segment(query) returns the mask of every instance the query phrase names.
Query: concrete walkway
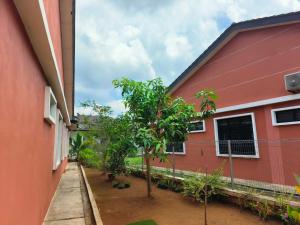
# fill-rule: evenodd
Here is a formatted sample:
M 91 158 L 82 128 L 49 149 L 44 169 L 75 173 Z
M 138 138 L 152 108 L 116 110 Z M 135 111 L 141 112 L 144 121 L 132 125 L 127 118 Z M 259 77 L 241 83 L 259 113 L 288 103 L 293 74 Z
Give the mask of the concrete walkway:
M 44 222 L 44 225 L 91 225 L 93 224 L 91 216 L 90 211 L 88 200 L 86 193 L 85 187 L 83 183 L 81 173 L 76 163 L 69 163 L 65 172 L 62 177 L 57 190 L 49 208 L 47 215 Z

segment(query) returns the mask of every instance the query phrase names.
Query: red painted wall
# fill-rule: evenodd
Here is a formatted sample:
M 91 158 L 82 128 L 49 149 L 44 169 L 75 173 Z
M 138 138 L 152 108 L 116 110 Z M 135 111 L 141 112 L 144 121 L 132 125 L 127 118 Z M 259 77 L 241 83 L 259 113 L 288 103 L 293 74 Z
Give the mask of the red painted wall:
M 198 104 L 194 96 L 197 91 L 206 88 L 213 88 L 219 97 L 216 103 L 219 108 L 293 94 L 285 91 L 283 76 L 293 72 L 300 71 L 300 24 L 294 24 L 240 33 L 226 45 L 211 59 L 173 93 L 174 96 L 181 96 L 189 102 Z M 260 159 L 250 159 L 234 158 L 234 165 L 235 176 L 239 178 L 260 180 L 277 183 L 295 184 L 293 173 L 300 173 L 300 142 L 276 144 L 272 142 L 267 143 L 262 141 L 259 145 Z M 206 132 L 189 134 L 186 144 L 186 155 L 176 155 L 176 168 L 184 170 L 202 170 L 207 166 L 209 170 L 219 167 L 226 158 L 217 156 L 214 144 L 214 133 L 213 120 L 206 120 Z M 296 105 L 300 105 L 300 100 L 249 109 L 216 114 L 215 117 L 219 117 L 252 112 L 255 116 L 258 139 L 273 140 L 292 138 L 300 138 L 300 125 L 294 125 L 273 127 L 271 119 L 271 109 Z M 229 174 L 228 161 L 225 165 L 225 174 Z M 154 161 L 153 165 L 164 166 Z M 200 144 L 201 141 L 207 141 L 207 144 Z
M 41 225 L 55 190 L 66 165 L 66 160 L 57 171 L 52 172 L 52 166 L 54 143 L 54 126 L 50 126 L 43 118 L 44 112 L 44 91 L 47 84 L 44 78 L 43 73 L 32 48 L 16 9 L 11 0 L 0 0 L 0 104 L 0 144 L 0 225 Z

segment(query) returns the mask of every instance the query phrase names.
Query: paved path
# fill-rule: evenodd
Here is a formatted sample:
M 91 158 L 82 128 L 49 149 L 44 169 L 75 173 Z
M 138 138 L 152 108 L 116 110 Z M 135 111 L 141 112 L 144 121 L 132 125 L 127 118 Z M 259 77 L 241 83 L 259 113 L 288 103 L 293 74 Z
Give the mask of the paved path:
M 78 167 L 76 163 L 69 163 L 65 173 L 64 173 L 58 186 L 58 188 L 52 201 L 43 225 L 87 225 L 94 224 L 90 221 L 91 217 L 89 214 L 89 209 L 86 209 L 89 207 L 84 186 L 82 182 L 82 177 Z

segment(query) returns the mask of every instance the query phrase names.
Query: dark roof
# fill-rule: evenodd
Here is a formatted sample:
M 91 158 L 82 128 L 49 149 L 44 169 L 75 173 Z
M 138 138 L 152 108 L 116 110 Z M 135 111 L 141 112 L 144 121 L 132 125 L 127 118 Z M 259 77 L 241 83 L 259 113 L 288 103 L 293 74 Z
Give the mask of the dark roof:
M 277 15 L 249 20 L 244 21 L 236 23 L 232 23 L 209 47 L 172 83 L 169 87 L 170 92 L 174 91 L 181 83 L 188 79 L 190 74 L 194 69 L 198 69 L 197 67 L 206 62 L 211 55 L 215 53 L 237 34 L 237 33 L 248 30 L 253 30 L 262 28 L 275 26 L 293 23 L 300 22 L 300 11 L 295 12 L 290 13 Z

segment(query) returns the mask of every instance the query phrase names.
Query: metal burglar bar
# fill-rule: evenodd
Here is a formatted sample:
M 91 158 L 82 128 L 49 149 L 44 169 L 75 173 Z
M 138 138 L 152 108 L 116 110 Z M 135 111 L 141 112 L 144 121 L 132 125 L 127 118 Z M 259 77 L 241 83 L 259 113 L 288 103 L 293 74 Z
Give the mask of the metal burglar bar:
M 257 140 L 214 140 L 198 141 L 191 139 L 185 142 L 185 154 L 173 152 L 170 152 L 169 158 L 164 164 L 153 163 L 154 170 L 162 170 L 171 176 L 174 174 L 181 177 L 192 175 L 204 175 L 206 167 L 209 173 L 223 167 L 223 179 L 228 185 L 228 187 L 236 189 L 255 189 L 272 193 L 291 193 L 295 194 L 295 189 L 296 181 L 294 175 L 296 174 L 300 175 L 300 138 L 294 139 L 287 139 L 269 140 L 265 139 Z
M 234 172 L 233 168 L 232 155 L 231 142 L 232 141 L 228 140 L 228 152 L 229 156 L 230 170 L 231 185 L 232 189 L 234 185 Z

